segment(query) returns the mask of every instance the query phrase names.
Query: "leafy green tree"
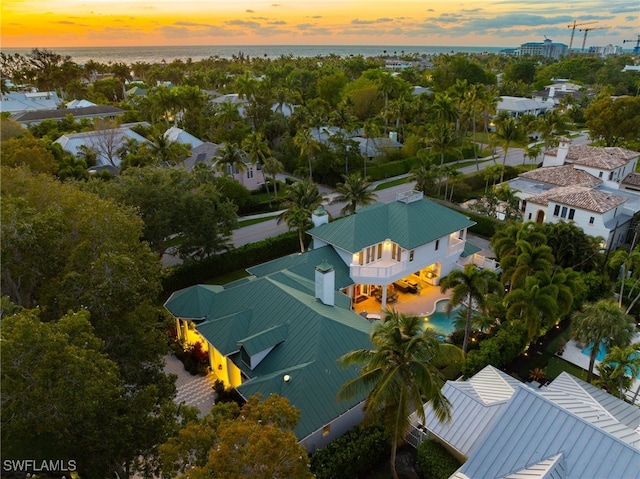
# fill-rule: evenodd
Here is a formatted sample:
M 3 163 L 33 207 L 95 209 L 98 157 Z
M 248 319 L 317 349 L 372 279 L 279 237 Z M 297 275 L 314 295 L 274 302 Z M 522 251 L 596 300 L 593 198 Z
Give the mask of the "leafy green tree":
M 59 167 L 52 152 L 47 148 L 45 142 L 38 139 L 29 134 L 21 137 L 14 137 L 0 143 L 0 157 L 2 165 L 10 167 L 24 166 L 29 168 L 35 174 L 42 173 L 53 174 L 57 172 Z
M 215 168 L 219 171 L 231 177 L 235 171 L 242 172 L 246 171 L 247 167 L 244 153 L 235 143 L 224 143 L 218 153 L 216 159 Z
M 190 478 L 194 479 L 212 477 L 228 478 L 251 477 L 267 479 L 295 477 L 303 479 L 314 477 L 309 470 L 308 457 L 303 445 L 299 444 L 293 432 L 299 418 L 299 412 L 282 397 L 272 395 L 263 400 L 257 396 L 252 396 L 242 408 L 224 403 L 216 404 L 210 413 L 201 421 L 192 421 L 179 431 L 177 436 L 164 443 L 160 449 L 164 477 Z
M 595 303 L 588 303 L 584 305 L 582 310 L 575 313 L 572 317 L 572 337 L 591 348 L 588 371 L 587 381 L 591 383 L 596 358 L 601 348 L 625 347 L 631 343 L 635 328 L 635 323 L 632 317 L 626 314 L 613 300 L 601 300 Z
M 585 114 L 586 124 L 589 129 L 591 137 L 598 140 L 604 141 L 605 146 L 623 146 L 626 141 L 637 140 L 640 136 L 640 97 L 626 97 L 618 98 L 614 100 L 610 97 L 601 98 L 595 101 L 586 109 Z
M 340 194 L 332 201 L 337 202 L 345 202 L 346 204 L 341 210 L 342 215 L 355 213 L 358 206 L 365 206 L 376 201 L 376 196 L 375 192 L 371 190 L 371 184 L 366 178 L 362 178 L 359 171 L 348 176 L 343 174 L 344 183 L 338 183 L 336 191 Z
M 409 415 L 414 409 L 422 421 L 425 421 L 423 403 L 430 401 L 437 418 L 443 422 L 450 417 L 450 405 L 441 390 L 444 381 L 439 368 L 462 360 L 464 354 L 457 347 L 439 341 L 430 329 L 424 328 L 422 319 L 415 316 L 406 316 L 395 311 L 387 311 L 383 320 L 370 334 L 373 349 L 362 349 L 353 351 L 341 357 L 339 361 L 343 366 L 359 365 L 360 371 L 359 376 L 345 383 L 339 392 L 338 398 L 349 398 L 362 393 L 367 394 L 364 410 L 367 417 L 381 417 L 391 442 L 390 466 L 393 478 L 398 479 L 396 468 L 396 453 L 398 445 L 403 443 L 409 428 Z
M 477 309 L 481 311 L 485 310 L 487 295 L 493 293 L 497 293 L 501 291 L 501 286 L 497 276 L 494 272 L 487 270 L 481 270 L 472 264 L 466 264 L 463 270 L 454 270 L 441 280 L 440 287 L 441 291 L 445 292 L 450 289 L 452 290 L 449 302 L 449 310 L 457 305 L 464 304 L 466 308 L 466 318 L 464 330 L 465 331 L 462 349 L 465 354 L 467 352 L 469 339 L 471 331 L 473 310 Z

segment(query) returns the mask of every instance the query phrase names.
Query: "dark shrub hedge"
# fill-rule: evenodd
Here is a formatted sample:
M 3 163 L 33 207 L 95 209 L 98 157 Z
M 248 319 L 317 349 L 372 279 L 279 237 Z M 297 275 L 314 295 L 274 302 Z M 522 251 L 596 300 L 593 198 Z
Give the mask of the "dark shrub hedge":
M 439 443 L 432 440 L 426 440 L 419 445 L 417 453 L 417 462 L 424 479 L 447 479 L 460 467 L 461 463 L 454 457 Z
M 369 471 L 389 454 L 390 449 L 382 426 L 373 426 L 367 427 L 357 426 L 346 434 L 313 454 L 310 460 L 311 471 L 315 474 L 316 479 L 356 479 Z
M 278 258 L 298 251 L 299 245 L 297 232 L 293 231 L 257 242 L 248 244 L 224 253 L 212 256 L 204 260 L 196 262 L 187 262 L 177 266 L 166 269 L 162 284 L 165 294 L 190 286 L 203 283 L 217 276 L 230 272 L 240 270 Z

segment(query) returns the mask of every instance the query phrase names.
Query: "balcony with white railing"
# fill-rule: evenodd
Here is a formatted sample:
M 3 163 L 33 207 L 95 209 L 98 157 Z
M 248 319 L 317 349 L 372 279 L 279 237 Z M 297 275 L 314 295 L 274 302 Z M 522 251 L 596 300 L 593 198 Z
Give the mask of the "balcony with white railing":
M 398 277 L 404 273 L 409 271 L 409 261 L 381 260 L 365 265 L 350 265 L 350 277 L 357 283 L 379 284 L 376 280 L 384 280 Z

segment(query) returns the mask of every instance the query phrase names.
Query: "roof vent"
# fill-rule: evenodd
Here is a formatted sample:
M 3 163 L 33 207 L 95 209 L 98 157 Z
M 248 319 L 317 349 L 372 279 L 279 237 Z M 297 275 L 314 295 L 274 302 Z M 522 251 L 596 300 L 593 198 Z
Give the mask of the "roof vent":
M 423 192 L 415 190 L 404 192 L 396 194 L 396 201 L 402 202 L 406 204 L 421 200 L 423 197 Z

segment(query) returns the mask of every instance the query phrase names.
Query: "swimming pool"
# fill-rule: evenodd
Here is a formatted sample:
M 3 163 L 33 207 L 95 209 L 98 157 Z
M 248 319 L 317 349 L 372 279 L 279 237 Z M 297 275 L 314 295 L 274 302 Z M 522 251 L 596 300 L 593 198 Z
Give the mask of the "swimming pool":
M 596 359 L 598 361 L 602 361 L 607 353 L 606 348 L 605 346 L 601 344 L 597 354 Z M 583 348 L 581 352 L 585 355 L 589 357 L 591 353 L 592 349 L 592 348 L 591 344 L 589 347 Z M 638 355 L 633 353 L 632 357 L 638 357 Z M 631 371 L 627 369 L 627 374 L 630 375 Z M 638 374 L 637 378 L 640 378 L 640 374 Z M 610 363 L 614 365 L 617 363 Z
M 424 317 L 425 325 L 434 328 L 439 333 L 445 336 L 447 336 L 455 330 L 454 323 L 456 317 L 458 313 L 462 308 L 462 306 L 457 306 L 453 308 L 450 315 L 447 314 L 447 310 L 449 302 L 448 298 L 437 302 L 435 310 L 431 315 Z

